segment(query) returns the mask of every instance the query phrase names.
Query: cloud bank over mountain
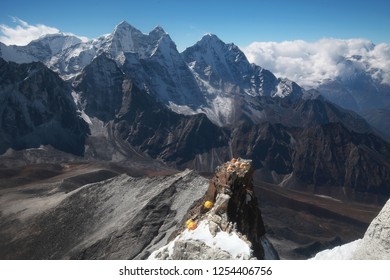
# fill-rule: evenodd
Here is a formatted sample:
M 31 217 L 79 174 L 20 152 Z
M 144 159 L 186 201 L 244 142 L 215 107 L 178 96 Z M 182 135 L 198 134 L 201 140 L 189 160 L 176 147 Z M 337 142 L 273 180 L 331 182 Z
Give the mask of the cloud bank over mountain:
M 371 74 L 374 79 L 378 80 L 382 83 L 390 84 L 390 45 L 384 43 L 376 45 L 370 41 L 365 39 L 352 39 L 346 40 L 327 38 L 313 42 L 309 42 L 300 40 L 277 42 L 255 42 L 246 47 L 242 48 L 249 61 L 265 68 L 273 72 L 277 76 L 282 77 L 286 77 L 297 82 L 302 86 L 309 88 L 315 87 L 326 80 L 338 78 L 344 79 L 351 75 L 351 71 L 364 71 Z M 352 63 L 345 63 L 347 59 Z
M 53 34 L 61 32 L 56 28 L 47 26 L 42 24 L 32 25 L 16 17 L 13 17 L 13 20 L 16 25 L 15 27 L 11 27 L 4 24 L 0 24 L 0 32 L 3 34 L 0 37 L 0 41 L 7 45 L 26 45 L 30 42 L 44 35 L 49 34 Z
M 4 24 L 0 24 L 0 42 L 5 43 L 3 44 L 10 45 L 24 46 L 32 41 L 37 39 L 45 35 L 50 34 L 55 34 L 60 33 L 60 30 L 54 27 L 47 26 L 42 24 L 32 25 L 25 21 L 16 17 L 12 17 L 15 26 L 13 27 Z M 76 36 L 84 41 L 88 40 L 88 38 L 84 37 Z M 66 35 L 74 35 L 70 33 L 66 33 Z

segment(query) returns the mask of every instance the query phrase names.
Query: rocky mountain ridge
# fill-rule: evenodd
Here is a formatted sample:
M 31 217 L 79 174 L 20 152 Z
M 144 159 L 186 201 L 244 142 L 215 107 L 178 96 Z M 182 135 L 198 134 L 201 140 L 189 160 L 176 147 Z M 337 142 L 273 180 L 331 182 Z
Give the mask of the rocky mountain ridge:
M 92 165 L 78 164 L 64 166 L 65 171 L 46 179 L 38 180 L 28 184 L 1 188 L 0 240 L 0 259 L 146 259 L 151 252 L 164 245 L 178 222 L 182 220 L 193 201 L 201 197 L 207 189 L 207 180 L 194 172 L 188 170 L 169 176 L 132 177 L 125 174 Z

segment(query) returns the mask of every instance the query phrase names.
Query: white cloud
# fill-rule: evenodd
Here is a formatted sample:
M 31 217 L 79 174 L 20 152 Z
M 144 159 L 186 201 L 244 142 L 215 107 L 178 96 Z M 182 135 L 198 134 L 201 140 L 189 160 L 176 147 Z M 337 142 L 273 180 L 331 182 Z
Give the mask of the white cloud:
M 308 88 L 315 87 L 319 82 L 337 77 L 342 78 L 355 69 L 361 69 L 372 74 L 374 78 L 378 79 L 383 82 L 390 84 L 390 45 L 386 44 L 375 45 L 370 41 L 363 39 L 356 39 L 344 40 L 327 38 L 314 42 L 307 42 L 302 40 L 278 42 L 255 42 L 246 47 L 242 48 L 249 61 L 261 66 L 271 71 L 278 77 L 286 77 L 297 82 L 301 85 Z M 353 62 L 352 66 L 345 63 L 346 57 Z M 362 56 L 359 60 L 357 56 Z
M 30 42 L 44 35 L 49 34 L 53 34 L 61 32 L 56 28 L 47 26 L 40 24 L 35 25 L 31 25 L 24 21 L 18 18 L 14 17 L 13 16 L 13 20 L 16 25 L 15 27 L 11 27 L 4 24 L 0 24 L 0 41 L 7 45 L 26 45 Z

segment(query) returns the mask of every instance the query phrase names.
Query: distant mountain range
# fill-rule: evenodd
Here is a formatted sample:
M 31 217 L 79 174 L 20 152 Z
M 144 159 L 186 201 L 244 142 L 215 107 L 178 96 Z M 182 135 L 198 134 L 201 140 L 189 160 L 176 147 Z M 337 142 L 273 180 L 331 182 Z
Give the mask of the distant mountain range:
M 384 120 L 381 124 L 376 120 L 378 116 L 378 110 L 381 110 L 380 115 L 386 119 L 390 116 L 383 109 L 390 106 L 390 44 L 376 44 L 364 39 L 352 39 L 346 40 L 326 38 L 315 42 L 306 42 L 302 40 L 278 42 L 255 42 L 243 49 L 250 60 L 274 72 L 277 76 L 286 77 L 294 80 L 307 89 L 315 89 L 324 97 L 344 108 L 353 110 L 364 116 L 369 123 L 389 136 L 390 130 L 390 124 Z
M 0 44 L 0 132 L 0 152 L 4 153 L 8 148 L 21 149 L 50 145 L 60 150 L 97 159 L 118 160 L 118 154 L 122 154 L 121 159 L 130 159 L 133 154 L 155 158 L 180 168 L 190 167 L 202 171 L 213 171 L 215 167 L 235 156 L 252 159 L 260 179 L 290 187 L 325 186 L 325 192 L 333 195 L 365 199 L 365 194 L 390 196 L 390 144 L 381 138 L 381 134 L 357 114 L 332 103 L 321 97 L 316 91 L 306 90 L 291 80 L 278 78 L 268 70 L 249 62 L 242 51 L 233 44 L 225 44 L 216 35 L 207 34 L 193 46 L 180 53 L 169 36 L 161 27 L 157 27 L 147 35 L 123 21 L 110 34 L 84 43 L 76 37 L 60 34 L 43 37 L 23 47 Z

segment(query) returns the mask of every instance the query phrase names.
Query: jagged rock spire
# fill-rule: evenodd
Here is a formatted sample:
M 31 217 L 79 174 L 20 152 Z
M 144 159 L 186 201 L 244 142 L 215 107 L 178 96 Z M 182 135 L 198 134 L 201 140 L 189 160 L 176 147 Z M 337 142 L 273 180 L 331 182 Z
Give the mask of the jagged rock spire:
M 205 200 L 215 201 L 215 206 L 212 210 L 217 214 L 222 215 L 226 215 L 227 220 L 235 225 L 238 232 L 244 235 L 251 242 L 255 257 L 259 259 L 264 259 L 264 250 L 261 244 L 260 237 L 265 234 L 265 230 L 264 225 L 253 188 L 253 172 L 252 161 L 238 158 L 226 163 L 217 168 L 217 172 L 210 181 L 208 190 L 205 196 Z
M 278 259 L 278 255 L 265 236 L 265 229 L 264 225 L 253 188 L 253 172 L 252 161 L 238 158 L 230 161 L 217 168 L 215 176 L 210 180 L 208 189 L 202 199 L 198 200 L 186 215 L 174 240 L 166 246 L 151 254 L 151 259 L 273 259 Z

